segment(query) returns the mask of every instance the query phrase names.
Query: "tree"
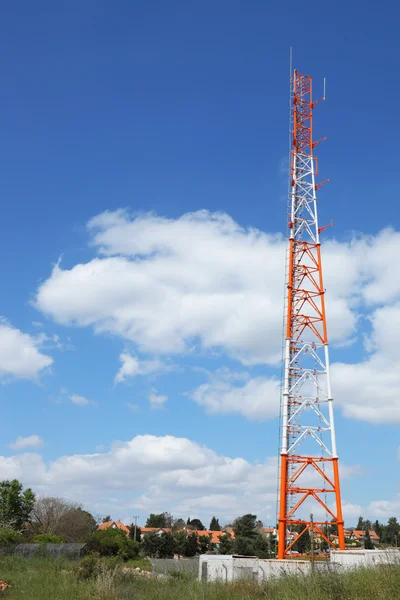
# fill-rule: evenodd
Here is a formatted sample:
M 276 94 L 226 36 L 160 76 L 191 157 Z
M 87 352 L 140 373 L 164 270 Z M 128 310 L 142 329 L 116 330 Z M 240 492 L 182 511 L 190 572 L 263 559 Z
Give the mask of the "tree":
M 276 543 L 277 539 L 275 535 L 272 533 L 270 533 L 268 537 L 269 552 L 270 552 L 271 557 L 275 556 L 276 554 Z
M 103 523 L 111 522 L 112 520 L 111 516 L 109 515 L 105 516 L 102 520 L 102 524 Z
M 159 544 L 159 537 L 156 532 L 150 532 L 145 535 L 142 544 L 143 551 L 145 555 L 152 558 L 157 557 L 158 550 Z
M 61 521 L 70 510 L 77 505 L 68 502 L 61 498 L 55 497 L 41 497 L 35 502 L 32 513 L 33 526 L 36 531 L 41 534 L 56 534 L 58 530 Z
M 164 512 L 160 514 L 153 514 L 152 512 L 146 522 L 146 527 L 163 528 L 172 528 L 173 518 L 169 513 Z
M 29 487 L 23 492 L 23 485 L 16 479 L 11 481 L 5 480 L 0 482 L 0 522 L 9 526 L 17 531 L 21 531 L 30 519 L 35 500 L 35 495 Z
M 80 542 L 82 543 L 87 541 L 92 533 L 96 531 L 96 520 L 89 512 L 84 510 L 79 506 L 68 511 L 61 520 L 57 529 L 56 533 L 64 538 L 69 542 Z
M 205 554 L 210 551 L 213 546 L 211 543 L 211 537 L 206 535 L 200 535 L 198 539 L 199 545 L 199 550 L 200 554 Z
M 398 540 L 400 528 L 400 524 L 398 522 L 396 517 L 392 517 L 388 519 L 388 524 L 385 526 L 383 534 L 383 542 L 392 546 L 397 546 L 398 544 L 397 540 Z
M 137 542 L 141 542 L 141 528 L 136 525 L 132 523 L 129 528 L 129 538 Z M 136 530 L 136 534 L 135 536 L 135 532 Z
M 330 524 L 328 528 L 328 534 L 338 535 L 338 528 L 334 518 L 332 519 Z
M 173 535 L 169 532 L 165 532 L 159 536 L 158 553 L 157 553 L 159 558 L 173 558 L 175 549 L 175 544 Z
M 376 520 L 372 527 L 375 532 L 380 539 L 382 536 L 382 532 L 383 528 L 381 524 L 380 524 L 378 520 Z
M 228 535 L 224 535 L 219 538 L 219 545 L 218 550 L 219 554 L 228 555 L 233 553 L 234 549 L 234 543 L 230 536 Z
M 371 530 L 372 528 L 372 524 L 370 520 L 364 520 L 362 516 L 360 516 L 358 520 L 357 526 L 356 529 L 359 530 L 364 530 L 366 529 Z
M 36 500 L 32 513 L 33 521 L 32 526 L 34 531 L 39 534 L 54 534 L 63 537 L 69 542 L 85 542 L 96 529 L 96 521 L 90 513 L 82 509 L 80 505 L 57 497 L 43 497 Z
M 197 535 L 196 533 L 192 533 L 192 534 L 186 536 L 186 539 L 184 547 L 184 556 L 189 558 L 194 557 L 197 553 L 199 548 Z
M 177 549 L 177 543 L 175 539 L 175 536 L 182 534 L 186 537 L 185 532 L 177 532 L 174 537 L 170 532 L 166 532 L 158 535 L 155 531 L 145 535 L 142 545 L 143 550 L 146 556 L 157 558 L 173 558 L 175 550 Z
M 189 518 L 187 524 L 187 525 L 191 527 L 193 529 L 198 531 L 205 530 L 205 528 L 200 519 L 196 518 L 191 520 Z
M 362 516 L 360 516 L 357 523 L 356 530 L 362 530 L 364 525 L 364 521 Z
M 182 519 L 180 518 L 173 522 L 173 526 L 172 527 L 174 531 L 177 531 L 184 530 L 186 525 L 185 521 Z
M 127 537 L 124 531 L 117 528 L 108 528 L 110 529 L 97 531 L 92 534 L 87 544 L 87 550 L 90 552 L 95 552 L 102 556 L 118 556 L 125 560 L 133 559 L 137 557 L 140 549 L 140 545 Z
M 255 536 L 257 532 L 256 527 L 256 523 L 257 519 L 256 515 L 251 514 L 247 514 L 236 519 L 233 524 L 234 531 L 236 537 L 246 537 L 251 538 Z
M 210 523 L 209 530 L 214 531 L 220 531 L 221 529 L 219 522 L 219 520 L 214 516 L 213 516 Z
M 311 546 L 311 540 L 309 531 L 306 525 L 300 526 L 301 527 L 298 538 L 294 544 L 293 549 L 301 554 L 305 554 L 310 550 Z
M 253 541 L 253 553 L 259 558 L 271 558 L 271 545 L 269 539 L 264 534 L 258 533 L 257 534 Z
M 370 536 L 369 529 L 366 529 L 364 535 L 364 548 L 368 550 L 374 549 L 374 545 L 372 543 Z
M 254 540 L 255 539 L 243 536 L 237 536 L 235 540 L 234 546 L 236 554 L 247 556 L 253 556 L 255 552 L 254 545 Z
M 185 551 L 185 547 L 187 535 L 185 531 L 178 531 L 174 533 L 175 549 L 176 553 L 180 556 L 183 556 Z

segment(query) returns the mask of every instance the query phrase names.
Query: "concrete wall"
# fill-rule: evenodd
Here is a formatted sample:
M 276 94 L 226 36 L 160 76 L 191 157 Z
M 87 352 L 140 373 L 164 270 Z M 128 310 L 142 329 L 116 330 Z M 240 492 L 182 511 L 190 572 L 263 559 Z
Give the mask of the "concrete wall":
M 311 572 L 311 563 L 308 561 L 287 559 L 289 560 L 267 559 L 259 559 L 258 563 L 259 563 L 260 576 L 259 581 L 269 579 L 274 577 L 277 578 L 287 574 L 294 575 L 309 575 Z
M 275 577 L 280 577 L 285 574 L 306 575 L 311 572 L 311 566 L 309 561 L 284 560 L 270 559 L 261 559 L 250 557 L 246 558 L 229 555 L 201 555 L 199 563 L 199 581 L 231 581 L 245 579 L 260 582 Z
M 340 570 L 347 569 L 345 570 L 363 567 L 370 567 L 381 564 L 400 564 L 400 550 L 391 549 L 383 550 L 369 550 L 359 549 L 361 550 L 341 551 L 332 551 L 330 557 L 331 564 L 338 567 Z

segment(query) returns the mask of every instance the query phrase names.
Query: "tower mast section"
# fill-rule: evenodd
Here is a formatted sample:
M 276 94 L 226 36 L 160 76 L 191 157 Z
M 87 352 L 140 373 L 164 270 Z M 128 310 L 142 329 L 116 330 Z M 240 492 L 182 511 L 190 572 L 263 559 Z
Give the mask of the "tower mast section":
M 278 558 L 282 559 L 289 554 L 295 542 L 289 534 L 291 529 L 301 525 L 300 536 L 308 530 L 311 536 L 317 534 L 333 547 L 327 527 L 336 525 L 340 550 L 345 546 L 333 408 L 333 400 L 330 378 L 328 341 L 320 246 L 316 192 L 324 182 L 316 184 L 315 178 L 318 173 L 318 162 L 313 150 L 319 142 L 313 142 L 313 110 L 317 103 L 312 101 L 312 78 L 294 70 L 291 79 L 291 153 L 289 178 L 289 227 L 288 260 L 286 279 L 287 289 L 284 330 L 284 367 L 281 391 L 280 453 L 278 531 Z M 313 532 L 306 515 L 314 511 Z M 307 504 L 313 504 L 313 509 L 306 511 Z M 318 520 L 317 514 L 324 515 Z

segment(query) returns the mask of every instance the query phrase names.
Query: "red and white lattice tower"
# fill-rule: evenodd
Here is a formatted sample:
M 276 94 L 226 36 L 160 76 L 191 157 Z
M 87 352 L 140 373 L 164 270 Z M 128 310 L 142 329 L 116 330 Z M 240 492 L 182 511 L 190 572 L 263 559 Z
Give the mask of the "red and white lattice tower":
M 313 141 L 313 109 L 318 102 L 312 101 L 312 78 L 298 73 L 295 69 L 291 78 L 291 145 L 289 209 L 289 240 L 286 277 L 287 287 L 285 311 L 283 376 L 281 390 L 279 496 L 278 527 L 278 558 L 283 559 L 290 551 L 294 542 L 289 530 L 296 525 L 303 525 L 302 533 L 310 529 L 309 513 L 315 510 L 312 535 L 318 534 L 332 546 L 327 530 L 328 525 L 337 527 L 340 550 L 345 547 L 333 409 L 333 399 L 330 380 L 328 343 L 319 235 L 324 228 L 318 226 L 316 192 L 323 182 L 316 185 L 315 178 L 318 173 L 318 163 L 312 152 L 318 143 Z

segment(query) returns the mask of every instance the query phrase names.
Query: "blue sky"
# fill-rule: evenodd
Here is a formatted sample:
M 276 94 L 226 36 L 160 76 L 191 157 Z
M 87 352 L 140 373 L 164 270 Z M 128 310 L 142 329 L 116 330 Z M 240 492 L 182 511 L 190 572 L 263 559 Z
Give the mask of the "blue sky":
M 276 380 L 281 331 L 287 188 L 288 54 L 293 45 L 295 67 L 314 77 L 315 95 L 322 94 L 323 77 L 327 77 L 327 102 L 315 109 L 315 137 L 328 137 L 318 148 L 321 177 L 332 179 L 319 193 L 320 223 L 335 222 L 324 234 L 324 253 L 338 445 L 343 466 L 343 499 L 349 523 L 361 513 L 383 519 L 400 512 L 398 469 L 399 382 L 400 276 L 395 258 L 400 249 L 397 214 L 397 133 L 399 84 L 397 74 L 399 7 L 337 3 L 329 7 L 310 2 L 307 20 L 296 2 L 275 6 L 259 1 L 182 2 L 74 1 L 62 4 L 16 0 L 1 7 L 2 83 L 0 97 L 0 144 L 2 215 L 0 231 L 3 324 L 0 328 L 0 395 L 6 427 L 0 446 L 0 477 L 18 476 L 40 493 L 64 495 L 78 499 L 97 514 L 111 513 L 117 519 L 164 509 L 183 516 L 219 516 L 223 522 L 244 511 L 254 511 L 267 522 L 274 522 L 275 466 L 278 439 Z M 19 436 L 28 439 L 10 448 Z

